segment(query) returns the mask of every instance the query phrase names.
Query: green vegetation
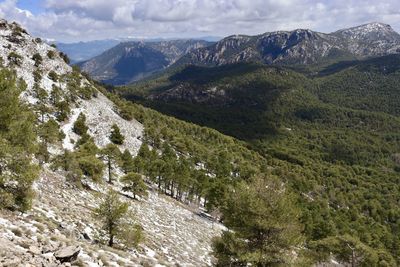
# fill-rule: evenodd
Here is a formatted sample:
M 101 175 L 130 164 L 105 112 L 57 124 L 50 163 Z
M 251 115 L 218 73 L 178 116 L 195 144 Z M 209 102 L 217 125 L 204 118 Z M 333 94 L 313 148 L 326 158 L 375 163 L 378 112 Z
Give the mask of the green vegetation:
M 83 135 L 87 133 L 88 129 L 88 128 L 86 124 L 86 116 L 82 113 L 80 113 L 77 119 L 74 123 L 73 128 L 73 132 L 77 134 L 82 136 Z
M 50 59 L 54 59 L 56 54 L 55 51 L 51 50 L 50 49 L 47 53 L 47 57 Z
M 41 55 L 39 53 L 35 53 L 32 57 L 33 58 L 31 59 L 35 61 L 35 67 L 39 67 L 42 63 L 43 59 Z
M 117 162 L 121 157 L 121 153 L 118 147 L 115 145 L 111 143 L 112 144 L 108 144 L 105 148 L 102 149 L 101 154 L 103 155 L 103 159 L 106 160 L 107 164 L 108 174 L 108 182 L 111 183 L 112 183 L 112 166 L 116 164 L 117 164 Z
M 54 71 L 50 71 L 48 75 L 48 76 L 52 81 L 56 82 L 60 79 L 59 78 L 58 74 Z
M 125 138 L 124 137 L 121 133 L 119 128 L 118 125 L 114 124 L 112 126 L 112 130 L 110 136 L 110 141 L 115 144 L 120 145 L 122 145 L 124 141 Z
M 399 56 L 392 56 L 331 66 L 321 70 L 318 74 L 304 72 L 306 75 L 285 68 L 248 64 L 241 64 L 212 68 L 188 67 L 172 75 L 167 75 L 129 87 L 114 88 L 113 90 L 125 97 L 181 119 L 214 128 L 224 133 L 238 138 L 243 141 L 235 141 L 256 155 L 265 159 L 265 163 L 251 165 L 265 173 L 277 176 L 295 192 L 302 211 L 301 219 L 307 247 L 317 253 L 311 257 L 316 261 L 328 260 L 330 252 L 349 256 L 348 246 L 339 245 L 343 237 L 350 236 L 349 245 L 356 248 L 357 262 L 373 262 L 372 266 L 387 263 L 399 263 L 400 233 L 400 209 L 398 204 L 400 192 L 398 153 L 400 149 L 399 91 L 397 85 L 400 77 Z M 153 130 L 149 136 L 164 136 L 161 130 Z M 181 98 L 178 88 L 185 88 L 185 98 Z M 184 136 L 182 141 L 173 146 L 179 147 L 188 142 Z M 210 139 L 203 141 L 213 144 L 219 143 Z M 233 159 L 238 157 L 229 151 Z M 153 96 L 152 101 L 148 100 L 149 95 Z M 328 240 L 332 247 L 326 245 Z
M 30 208 L 33 192 L 31 187 L 38 174 L 38 167 L 31 162 L 32 155 L 36 150 L 36 138 L 34 122 L 34 115 L 28 109 L 26 105 L 22 104 L 19 100 L 20 93 L 25 89 L 25 85 L 21 82 L 17 81 L 15 74 L 12 72 L 4 69 L 0 71 L 0 207 L 4 208 L 17 209 L 24 211 Z
M 8 56 L 7 55 L 8 61 L 9 61 L 11 65 L 20 66 L 22 63 L 22 56 L 18 54 L 15 52 L 10 52 Z
M 123 190 L 129 192 L 133 194 L 133 197 L 135 200 L 137 195 L 142 196 L 146 196 L 147 194 L 147 188 L 140 174 L 130 172 L 126 175 L 121 178 L 121 180 L 124 184 Z
M 59 52 L 59 56 L 63 59 L 66 64 L 70 64 L 70 58 L 69 60 L 68 55 L 62 52 Z
M 130 244 L 126 245 L 132 245 L 136 246 L 142 238 L 142 232 L 140 226 L 132 223 L 133 218 L 128 213 L 128 204 L 121 201 L 119 197 L 117 192 L 110 190 L 104 197 L 98 208 L 94 210 L 94 214 L 98 219 L 102 221 L 103 225 L 103 229 L 108 238 L 108 245 L 112 247 L 115 242 L 115 237 L 123 241 L 129 241 Z
M 302 238 L 300 232 L 301 227 L 298 219 L 300 212 L 294 208 L 293 199 L 287 193 L 282 183 L 278 180 L 270 178 L 257 177 L 249 184 L 243 181 L 235 187 L 235 190 L 230 192 L 225 204 L 222 207 L 224 223 L 230 230 L 223 232 L 222 236 L 214 239 L 214 253 L 218 261 L 216 266 L 245 266 L 250 263 L 253 266 L 276 266 L 283 265 L 287 266 L 293 264 L 293 258 L 288 256 L 292 250 L 296 250 L 302 242 Z

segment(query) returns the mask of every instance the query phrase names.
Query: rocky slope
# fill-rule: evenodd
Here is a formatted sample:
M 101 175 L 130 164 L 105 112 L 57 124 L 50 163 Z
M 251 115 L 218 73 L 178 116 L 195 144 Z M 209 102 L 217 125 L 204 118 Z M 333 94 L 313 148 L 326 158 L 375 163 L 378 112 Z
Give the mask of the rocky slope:
M 144 230 L 146 241 L 136 249 L 116 250 L 101 246 L 97 241 L 99 225 L 92 215 L 92 210 L 99 204 L 99 197 L 111 187 L 120 192 L 122 186 L 116 181 L 113 186 L 106 184 L 93 184 L 88 180 L 84 182 L 86 190 L 79 188 L 73 183 L 68 182 L 63 171 L 52 171 L 47 163 L 42 166 L 41 175 L 34 185 L 37 196 L 34 200 L 33 209 L 23 214 L 7 211 L 0 211 L 0 266 L 71 266 L 70 262 L 62 263 L 61 254 L 68 254 L 74 266 L 175 266 L 179 264 L 186 266 L 206 266 L 211 264 L 210 245 L 212 237 L 219 234 L 222 227 L 197 215 L 187 207 L 169 198 L 160 195 L 150 189 L 148 198 L 137 201 L 124 197 L 124 201 L 129 203 L 130 210 L 135 213 Z M 49 148 L 52 158 L 64 149 L 73 151 L 79 138 L 71 129 L 80 112 L 85 114 L 90 135 L 98 147 L 103 147 L 109 143 L 109 133 L 113 124 L 117 124 L 125 138 L 124 144 L 119 147 L 121 151 L 127 149 L 135 156 L 142 143 L 143 125 L 134 119 L 128 121 L 121 117 L 116 106 L 89 81 L 66 64 L 56 49 L 29 35 L 17 24 L 10 24 L 0 19 L 0 57 L 3 66 L 15 70 L 18 77 L 24 80 L 27 86 L 20 99 L 27 102 L 34 111 L 40 101 L 51 111 L 54 107 L 50 98 L 39 100 L 35 87 L 35 83 L 51 95 L 55 88 L 61 88 L 61 99 L 68 96 L 75 87 L 91 91 L 90 97 L 79 96 L 70 105 L 71 111 L 67 119 L 58 125 L 64 134 L 64 139 Z M 55 117 L 54 113 L 50 111 L 43 116 L 47 120 Z M 116 168 L 116 179 L 123 173 Z M 40 55 L 41 61 L 34 60 Z
M 207 46 L 211 43 L 205 41 L 189 40 L 177 40 L 173 41 L 147 42 L 124 42 L 108 50 L 95 58 L 79 64 L 82 70 L 90 74 L 95 79 L 107 83 L 116 85 L 127 84 L 147 76 L 153 73 L 161 70 L 173 63 L 184 54 L 195 49 Z
M 261 35 L 253 36 L 237 35 L 228 37 L 213 45 L 208 47 L 198 49 L 190 52 L 179 60 L 176 65 L 188 64 L 205 65 L 209 65 L 213 66 L 233 63 L 254 61 L 269 64 L 307 64 L 318 63 L 331 60 L 336 61 L 343 59 L 350 59 L 384 55 L 400 52 L 400 35 L 396 32 L 388 25 L 380 23 L 371 23 L 356 27 L 342 30 L 328 34 L 316 32 L 309 30 L 300 29 L 292 31 L 281 31 L 266 33 Z

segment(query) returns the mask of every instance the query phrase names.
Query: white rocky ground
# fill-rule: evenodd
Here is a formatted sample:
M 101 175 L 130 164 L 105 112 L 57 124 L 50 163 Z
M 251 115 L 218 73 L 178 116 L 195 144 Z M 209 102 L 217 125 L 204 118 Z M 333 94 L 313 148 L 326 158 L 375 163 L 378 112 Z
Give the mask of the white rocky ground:
M 94 243 L 99 225 L 92 215 L 92 211 L 99 201 L 99 193 L 95 190 L 79 189 L 65 181 L 64 176 L 60 173 L 55 173 L 47 170 L 42 174 L 40 180 L 35 184 L 38 194 L 35 200 L 33 209 L 25 214 L 19 214 L 3 211 L 0 215 L 0 266 L 58 266 L 53 254 L 59 249 L 71 245 L 78 245 L 81 249 L 78 259 L 72 264 L 78 266 L 210 266 L 212 258 L 210 245 L 212 237 L 217 236 L 222 230 L 223 226 L 199 216 L 180 203 L 168 197 L 151 190 L 147 199 L 135 200 L 126 197 L 122 197 L 135 212 L 135 216 L 144 229 L 145 241 L 135 250 L 117 250 Z M 97 185 L 97 190 L 102 191 L 106 190 L 109 184 Z M 91 238 L 85 240 L 84 234 Z
M 223 226 L 202 218 L 182 204 L 151 189 L 148 198 L 136 201 L 124 196 L 120 196 L 130 204 L 130 209 L 136 213 L 136 218 L 144 229 L 145 241 L 135 250 L 117 250 L 94 243 L 99 226 L 91 211 L 99 204 L 99 197 L 111 186 L 105 183 L 97 185 L 90 184 L 91 189 L 81 189 L 66 181 L 63 173 L 53 173 L 46 165 L 35 186 L 37 194 L 32 210 L 25 214 L 0 210 L 0 266 L 70 266 L 71 264 L 57 262 L 53 253 L 70 245 L 79 246 L 80 250 L 77 260 L 71 263 L 77 266 L 211 266 L 211 238 L 220 234 Z M 113 103 L 99 92 L 97 97 L 87 100 L 80 99 L 74 105 L 68 120 L 59 126 L 65 135 L 63 142 L 51 148 L 50 152 L 54 155 L 64 149 L 72 150 L 79 137 L 72 132 L 73 124 L 82 111 L 86 116 L 90 134 L 98 146 L 102 147 L 111 142 L 108 138 L 112 124 L 117 124 L 125 138 L 124 144 L 120 147 L 121 151 L 127 149 L 135 156 L 140 147 L 143 134 L 143 126 L 135 120 L 127 121 L 119 116 Z M 34 81 L 32 73 L 36 69 L 32 56 L 39 52 L 43 58 L 41 69 L 43 76 L 40 86 L 50 93 L 54 84 L 65 91 L 66 85 L 62 82 L 54 82 L 48 78 L 48 73 L 53 70 L 60 76 L 72 70 L 58 55 L 53 59 L 47 58 L 47 51 L 57 51 L 45 43 L 39 42 L 24 32 L 15 38 L 10 38 L 18 26 L 9 24 L 5 20 L 0 20 L 0 57 L 4 66 L 9 66 L 8 55 L 13 51 L 22 56 L 21 64 L 13 67 L 19 77 L 27 83 L 28 87 L 21 99 L 33 105 L 37 102 L 32 91 Z M 120 186 L 117 181 L 114 189 L 119 190 Z M 90 84 L 87 80 L 82 78 L 84 84 Z M 117 177 L 122 174 L 117 172 Z

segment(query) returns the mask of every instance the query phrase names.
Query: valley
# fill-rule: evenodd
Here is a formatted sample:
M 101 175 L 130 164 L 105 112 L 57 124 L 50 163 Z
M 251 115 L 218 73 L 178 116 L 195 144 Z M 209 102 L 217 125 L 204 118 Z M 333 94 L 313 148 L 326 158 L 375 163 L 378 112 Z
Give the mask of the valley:
M 71 66 L 68 55 L 29 33 L 18 24 L 0 20 L 0 266 L 367 266 L 398 266 L 400 259 L 400 70 L 400 35 L 387 24 L 371 23 L 326 34 L 309 30 L 278 31 L 255 35 L 234 35 L 215 42 L 192 39 L 146 42 L 123 42 L 92 58 Z

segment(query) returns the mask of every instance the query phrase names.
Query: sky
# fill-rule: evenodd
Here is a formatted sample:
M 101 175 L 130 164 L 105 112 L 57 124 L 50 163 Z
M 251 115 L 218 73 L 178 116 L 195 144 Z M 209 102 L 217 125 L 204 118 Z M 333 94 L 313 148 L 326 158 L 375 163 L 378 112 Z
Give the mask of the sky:
M 218 36 L 222 37 L 234 34 L 245 34 L 252 35 L 279 30 L 291 30 L 301 28 L 305 28 L 327 33 L 343 28 L 355 26 L 371 22 L 381 22 L 389 24 L 396 30 L 400 31 L 400 0 L 322 0 L 318 1 L 308 0 L 0 0 L 0 17 L 12 21 L 18 22 L 29 31 L 32 35 L 50 40 L 70 42 L 118 38 L 184 38 L 210 36 Z

